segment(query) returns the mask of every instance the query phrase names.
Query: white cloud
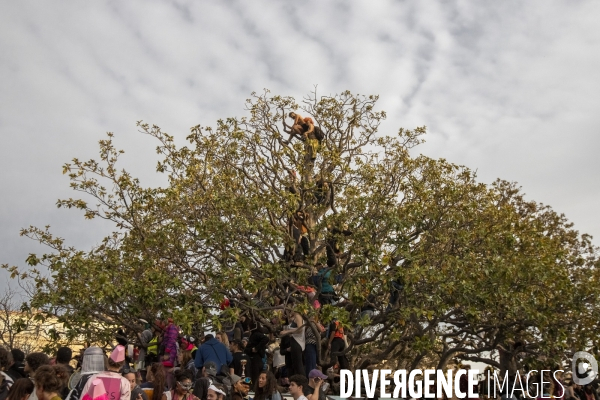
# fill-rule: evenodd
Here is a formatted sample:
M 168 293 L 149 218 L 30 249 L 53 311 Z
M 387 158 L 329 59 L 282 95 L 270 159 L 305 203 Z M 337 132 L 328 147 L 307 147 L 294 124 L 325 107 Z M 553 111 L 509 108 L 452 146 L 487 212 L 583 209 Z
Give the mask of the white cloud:
M 0 133 L 4 144 L 0 148 L 1 185 L 0 234 L 4 244 L 0 260 L 20 264 L 34 244 L 16 236 L 21 226 L 49 224 L 77 245 L 90 246 L 103 230 L 92 223 L 80 223 L 79 214 L 53 208 L 56 198 L 74 196 L 60 172 L 61 165 L 74 157 L 95 157 L 95 143 L 107 130 L 117 133 L 117 144 L 127 150 L 125 165 L 148 183 L 158 182 L 151 157 L 156 143 L 136 132 L 134 122 L 142 118 L 183 139 L 193 124 L 209 125 L 219 118 L 243 114 L 244 102 L 251 92 L 268 88 L 278 94 L 301 97 L 318 84 L 320 93 L 327 94 L 349 89 L 362 94 L 381 94 L 381 106 L 390 117 L 383 127 L 384 133 L 394 133 L 398 127 L 429 126 L 430 134 L 421 152 L 475 168 L 487 183 L 498 177 L 519 181 L 530 198 L 541 201 L 568 215 L 580 230 L 599 235 L 600 217 L 594 212 L 600 193 L 598 170 L 600 83 L 600 30 L 595 28 L 600 3 L 592 1 L 472 2 L 365 1 L 289 2 L 128 1 L 39 3 L 26 1 L 0 3 Z

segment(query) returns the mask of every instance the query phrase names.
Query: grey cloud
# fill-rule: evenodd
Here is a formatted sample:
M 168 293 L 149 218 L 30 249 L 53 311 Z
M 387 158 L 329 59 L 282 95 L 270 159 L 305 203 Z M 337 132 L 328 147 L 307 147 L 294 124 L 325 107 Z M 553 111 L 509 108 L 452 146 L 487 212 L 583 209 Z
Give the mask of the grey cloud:
M 599 235 L 600 218 L 594 210 L 600 193 L 598 170 L 600 83 L 600 31 L 595 27 L 600 3 L 591 1 L 473 3 L 459 0 L 448 2 L 387 1 L 279 2 L 143 1 L 45 4 L 26 1 L 0 3 L 0 134 L 4 142 L 0 149 L 0 219 L 2 246 L 0 261 L 22 264 L 28 252 L 40 251 L 39 246 L 17 236 L 21 226 L 52 224 L 55 231 L 77 246 L 88 247 L 96 243 L 111 227 L 95 222 L 84 222 L 78 212 L 55 210 L 55 199 L 74 196 L 59 168 L 73 157 L 96 157 L 96 142 L 108 131 L 115 131 L 117 145 L 127 150 L 122 164 L 149 185 L 161 184 L 164 178 L 155 173 L 154 143 L 134 129 L 137 119 L 158 124 L 182 142 L 193 124 L 211 125 L 217 118 L 242 115 L 248 93 L 268 88 L 274 93 L 301 97 L 318 84 L 319 93 L 328 94 L 348 89 L 363 94 L 381 94 L 380 106 L 389 113 L 381 133 L 394 134 L 399 127 L 429 126 L 428 142 L 417 151 L 477 169 L 481 180 L 489 183 L 497 177 L 518 181 L 530 198 L 547 203 L 573 220 L 581 231 Z

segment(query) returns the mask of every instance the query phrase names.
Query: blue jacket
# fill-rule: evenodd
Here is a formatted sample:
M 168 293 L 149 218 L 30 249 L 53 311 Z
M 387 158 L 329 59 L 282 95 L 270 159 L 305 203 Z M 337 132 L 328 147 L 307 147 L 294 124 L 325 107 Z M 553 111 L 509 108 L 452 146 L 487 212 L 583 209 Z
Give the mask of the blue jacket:
M 217 373 L 220 374 L 222 365 L 229 366 L 233 359 L 229 350 L 225 345 L 214 338 L 212 338 L 202 344 L 197 350 L 195 358 L 195 365 L 198 370 L 201 370 L 205 363 L 209 361 L 215 362 L 217 367 Z

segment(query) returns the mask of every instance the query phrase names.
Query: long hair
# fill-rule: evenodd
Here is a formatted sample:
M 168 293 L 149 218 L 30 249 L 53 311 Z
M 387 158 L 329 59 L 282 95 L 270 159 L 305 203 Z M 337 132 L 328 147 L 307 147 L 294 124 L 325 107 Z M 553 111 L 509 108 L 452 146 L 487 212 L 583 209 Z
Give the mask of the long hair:
M 182 357 L 182 363 L 181 367 L 184 368 L 186 368 L 188 363 L 192 360 L 192 358 L 191 351 L 187 350 L 183 350 L 181 351 Z
M 34 385 L 31 379 L 25 378 L 20 378 L 14 382 L 9 391 L 8 395 L 7 400 L 20 400 L 27 395 L 31 395 L 34 389 Z
M 162 400 L 162 395 L 165 389 L 166 383 L 166 373 L 162 363 L 157 362 L 150 365 L 150 370 L 153 377 L 153 391 L 152 400 Z
M 228 338 L 228 337 L 226 333 L 221 331 L 222 332 L 217 332 L 216 337 L 217 335 L 218 340 L 222 342 L 228 349 L 230 344 Z
M 266 400 L 270 396 L 277 391 L 277 386 L 275 377 L 271 371 L 263 371 L 259 374 L 259 378 L 255 383 L 254 391 L 255 395 L 254 400 Z M 264 388 L 260 388 L 258 383 L 260 376 L 264 374 L 266 375 L 266 383 Z

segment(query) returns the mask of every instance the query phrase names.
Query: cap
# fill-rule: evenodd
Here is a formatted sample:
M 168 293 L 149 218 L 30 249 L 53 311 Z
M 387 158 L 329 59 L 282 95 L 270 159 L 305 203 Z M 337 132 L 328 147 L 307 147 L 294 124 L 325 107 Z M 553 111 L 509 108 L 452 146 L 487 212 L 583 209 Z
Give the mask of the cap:
M 110 356 L 110 359 L 116 363 L 123 362 L 125 359 L 125 347 L 121 345 L 117 345 L 112 352 Z
M 327 379 L 328 377 L 327 375 L 323 374 L 320 370 L 316 369 L 314 369 L 309 372 L 308 378 L 316 378 Z
M 212 376 L 216 376 L 217 374 L 217 367 L 216 363 L 212 361 L 207 361 L 209 362 L 204 363 L 204 367 L 207 374 Z
M 168 361 L 162 361 L 162 365 L 166 368 L 172 368 L 174 367 L 173 362 L 166 360 Z
M 244 384 L 252 385 L 251 384 L 252 382 L 250 377 L 247 377 L 243 378 L 237 375 L 233 374 L 232 376 L 231 374 L 231 379 L 232 385 L 234 385 L 241 380 Z

